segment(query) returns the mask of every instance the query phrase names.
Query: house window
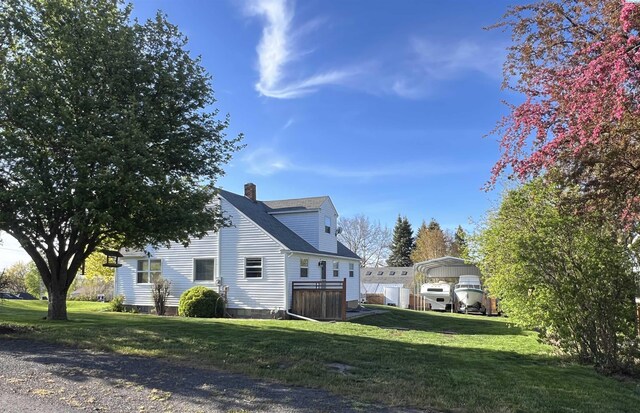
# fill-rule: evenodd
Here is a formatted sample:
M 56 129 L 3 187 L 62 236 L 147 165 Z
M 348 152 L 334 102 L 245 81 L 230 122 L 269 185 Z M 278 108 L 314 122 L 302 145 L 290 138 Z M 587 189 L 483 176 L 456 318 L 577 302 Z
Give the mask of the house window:
M 339 263 L 338 261 L 334 261 L 333 264 L 333 275 L 334 277 L 338 277 L 339 275 Z
M 370 276 L 372 273 L 372 271 L 367 271 L 366 274 L 368 276 Z
M 403 271 L 402 270 L 401 275 L 407 275 L 407 271 Z
M 384 274 L 384 271 L 378 271 L 377 275 L 380 276 Z
M 354 263 L 349 263 L 349 277 L 354 277 L 354 267 L 355 267 Z
M 262 258 L 245 258 L 245 278 L 262 278 Z
M 301 258 L 300 261 L 300 277 L 308 277 L 308 274 L 309 260 L 305 258 Z
M 208 258 L 204 259 L 194 259 L 194 281 L 214 281 L 214 265 L 215 263 L 213 258 Z
M 390 271 L 390 273 L 389 274 L 393 276 L 394 275 L 397 273 L 394 271 Z
M 331 218 L 327 216 L 325 216 L 325 228 L 324 226 L 325 233 L 331 233 Z
M 161 270 L 161 259 L 145 259 L 143 260 L 137 260 L 137 283 L 142 284 L 146 284 L 151 283 L 162 275 Z

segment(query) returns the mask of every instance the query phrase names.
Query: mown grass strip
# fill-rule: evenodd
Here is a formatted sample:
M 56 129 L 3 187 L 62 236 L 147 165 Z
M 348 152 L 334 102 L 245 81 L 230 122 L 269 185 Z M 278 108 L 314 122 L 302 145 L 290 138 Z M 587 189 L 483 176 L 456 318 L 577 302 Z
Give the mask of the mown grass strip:
M 619 380 L 598 375 L 591 368 L 570 363 L 554 353 L 552 348 L 539 342 L 535 333 L 513 327 L 507 319 L 434 313 L 422 313 L 391 308 L 384 314 L 341 323 L 315 323 L 300 321 L 218 319 L 210 320 L 114 313 L 105 312 L 106 306 L 95 303 L 71 302 L 69 306 L 70 322 L 43 321 L 45 302 L 7 301 L 0 304 L 0 324 L 31 328 L 22 330 L 19 336 L 120 353 L 165 358 L 195 365 L 216 367 L 291 384 L 323 388 L 361 402 L 420 408 L 475 412 L 538 412 L 561 411 L 594 412 L 636 412 L 640 403 L 640 382 L 631 380 Z

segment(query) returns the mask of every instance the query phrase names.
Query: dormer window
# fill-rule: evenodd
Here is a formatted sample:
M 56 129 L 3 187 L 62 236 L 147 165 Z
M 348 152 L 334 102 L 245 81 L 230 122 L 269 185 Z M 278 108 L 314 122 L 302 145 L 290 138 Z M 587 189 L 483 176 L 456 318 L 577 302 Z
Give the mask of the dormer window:
M 325 216 L 325 224 L 324 229 L 325 233 L 331 234 L 331 218 L 327 216 Z

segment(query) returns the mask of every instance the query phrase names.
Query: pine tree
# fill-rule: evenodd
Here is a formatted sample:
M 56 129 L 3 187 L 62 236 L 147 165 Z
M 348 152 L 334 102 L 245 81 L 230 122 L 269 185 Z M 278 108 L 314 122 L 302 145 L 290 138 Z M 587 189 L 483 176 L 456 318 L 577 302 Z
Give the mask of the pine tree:
M 449 255 L 456 257 L 461 257 L 459 258 L 467 259 L 468 255 L 467 251 L 467 235 L 464 229 L 459 225 L 457 229 L 453 238 L 453 242 L 452 242 Z
M 414 240 L 411 225 L 406 217 L 398 216 L 396 224 L 394 228 L 393 239 L 391 247 L 391 254 L 387 262 L 388 266 L 403 267 L 413 266 L 413 262 L 411 256 L 414 246 Z

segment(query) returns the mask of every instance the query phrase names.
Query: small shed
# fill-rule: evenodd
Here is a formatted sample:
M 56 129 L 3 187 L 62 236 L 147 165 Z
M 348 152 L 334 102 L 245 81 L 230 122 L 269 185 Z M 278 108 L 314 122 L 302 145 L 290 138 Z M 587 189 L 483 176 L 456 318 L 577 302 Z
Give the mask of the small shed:
M 395 305 L 405 308 L 409 307 L 409 302 L 406 298 L 414 289 L 414 271 L 413 267 L 366 267 L 361 269 L 361 297 L 368 303 L 374 304 Z

